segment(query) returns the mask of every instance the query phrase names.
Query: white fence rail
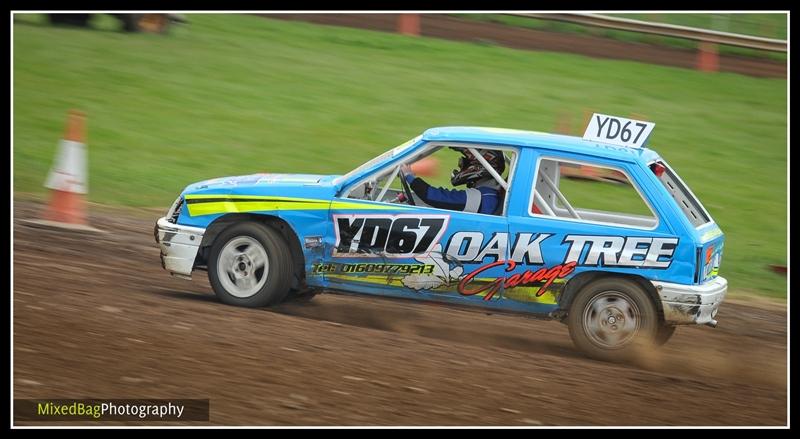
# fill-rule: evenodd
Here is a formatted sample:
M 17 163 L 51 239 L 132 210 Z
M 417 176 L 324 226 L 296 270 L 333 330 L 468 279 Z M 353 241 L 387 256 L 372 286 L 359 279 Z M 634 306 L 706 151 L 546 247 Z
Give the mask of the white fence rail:
M 701 42 L 741 47 L 776 52 L 787 52 L 787 41 L 783 40 L 752 36 L 676 25 L 642 21 L 596 14 L 562 13 L 511 13 L 504 15 L 509 15 L 568 22 L 577 24 L 643 33 L 695 40 Z

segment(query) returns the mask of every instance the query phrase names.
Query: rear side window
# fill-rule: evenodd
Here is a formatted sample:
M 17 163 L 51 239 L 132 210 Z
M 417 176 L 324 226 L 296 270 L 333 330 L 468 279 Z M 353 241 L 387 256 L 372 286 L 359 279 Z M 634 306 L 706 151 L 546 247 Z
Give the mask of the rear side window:
M 666 163 L 662 161 L 657 161 L 648 165 L 676 202 L 693 226 L 698 227 L 710 222 L 711 220 L 707 212 L 699 201 L 689 189 L 688 187 Z
M 652 210 L 625 172 L 620 168 L 553 158 L 544 158 L 539 161 L 530 213 L 535 216 L 547 216 L 578 221 L 650 229 L 655 228 L 658 221 Z

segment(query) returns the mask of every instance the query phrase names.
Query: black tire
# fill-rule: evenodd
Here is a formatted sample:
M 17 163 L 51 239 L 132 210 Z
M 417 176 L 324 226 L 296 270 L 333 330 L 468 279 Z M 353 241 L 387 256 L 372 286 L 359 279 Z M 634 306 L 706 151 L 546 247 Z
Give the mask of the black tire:
M 593 282 L 583 287 L 578 293 L 571 305 L 567 318 L 570 335 L 575 345 L 589 356 L 597 359 L 615 361 L 629 359 L 641 349 L 655 347 L 660 324 L 657 307 L 646 291 L 634 281 L 620 278 L 605 278 Z
M 279 232 L 263 224 L 254 222 L 242 222 L 230 226 L 216 238 L 211 249 L 208 266 L 209 281 L 218 298 L 225 304 L 249 307 L 260 307 L 278 304 L 286 298 L 289 291 L 293 274 L 293 266 L 289 247 Z M 232 264 L 219 267 L 221 253 L 225 250 L 226 256 L 235 255 L 239 249 L 258 251 L 257 244 L 266 252 L 267 262 L 261 270 L 261 275 L 266 277 L 262 286 L 250 295 L 246 291 L 236 289 L 235 274 L 250 274 L 255 280 L 260 280 L 258 269 L 247 265 L 251 260 L 237 261 L 226 258 Z M 236 270 L 243 266 L 243 271 L 234 274 L 231 270 Z M 254 289 L 259 286 L 260 282 L 256 282 Z M 227 280 L 221 277 L 227 275 Z
M 662 324 L 659 328 L 655 340 L 656 346 L 661 346 L 667 343 L 673 335 L 675 331 L 676 327 L 675 325 Z

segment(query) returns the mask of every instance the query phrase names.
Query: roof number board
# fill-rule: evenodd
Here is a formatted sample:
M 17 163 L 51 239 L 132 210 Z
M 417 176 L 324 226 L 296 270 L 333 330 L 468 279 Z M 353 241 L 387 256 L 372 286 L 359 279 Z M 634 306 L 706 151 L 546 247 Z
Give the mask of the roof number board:
M 594 113 L 591 118 L 589 123 L 583 136 L 584 140 L 592 141 L 620 146 L 635 148 L 640 148 L 644 147 L 656 123 L 641 121 L 625 118 Z

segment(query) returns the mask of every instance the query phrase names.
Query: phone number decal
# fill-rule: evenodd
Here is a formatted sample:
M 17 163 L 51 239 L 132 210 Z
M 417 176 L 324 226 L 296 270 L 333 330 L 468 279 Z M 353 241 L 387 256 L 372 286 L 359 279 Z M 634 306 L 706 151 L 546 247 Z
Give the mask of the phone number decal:
M 412 274 L 431 274 L 434 270 L 434 265 L 420 264 L 391 264 L 369 263 L 345 264 L 338 264 L 329 263 L 325 264 L 315 264 L 312 269 L 313 273 L 389 273 Z

